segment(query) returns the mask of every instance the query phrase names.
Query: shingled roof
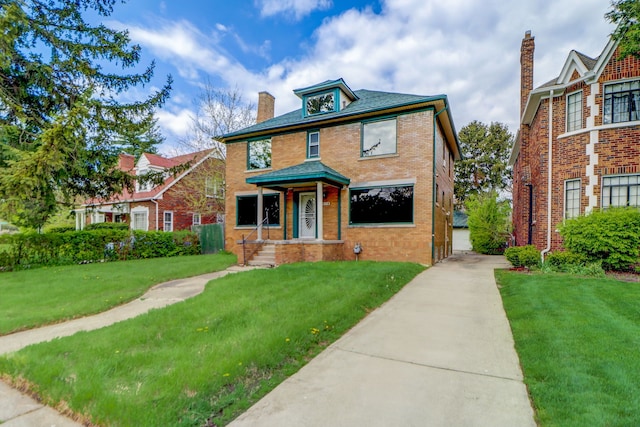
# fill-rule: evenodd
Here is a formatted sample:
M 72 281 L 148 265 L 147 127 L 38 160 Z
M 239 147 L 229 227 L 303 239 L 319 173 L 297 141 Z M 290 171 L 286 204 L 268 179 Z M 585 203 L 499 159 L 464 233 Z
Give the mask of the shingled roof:
M 353 92 L 358 98 L 340 111 L 311 116 L 304 117 L 301 109 L 296 110 L 265 121 L 238 131 L 227 134 L 222 137 L 222 141 L 227 142 L 239 139 L 243 136 L 263 131 L 269 131 L 296 125 L 309 124 L 326 121 L 332 119 L 343 118 L 364 113 L 384 110 L 396 107 L 406 106 L 440 100 L 446 101 L 446 95 L 425 96 L 366 90 L 362 89 Z

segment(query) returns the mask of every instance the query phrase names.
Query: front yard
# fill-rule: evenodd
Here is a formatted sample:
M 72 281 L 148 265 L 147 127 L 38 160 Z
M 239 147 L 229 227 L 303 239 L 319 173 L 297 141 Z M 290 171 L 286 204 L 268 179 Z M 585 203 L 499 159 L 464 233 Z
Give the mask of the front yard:
M 0 336 L 6 334 L 101 312 L 139 297 L 153 285 L 167 281 L 226 269 L 237 261 L 234 255 L 228 254 L 216 254 L 162 258 L 81 265 L 49 267 L 13 272 L 0 273 Z
M 614 280 L 579 277 L 562 274 L 526 274 L 497 270 L 496 275 L 524 373 L 526 383 L 535 408 L 538 423 L 542 426 L 635 426 L 640 424 L 640 284 Z
M 98 330 L 28 347 L 18 352 L 0 358 L 0 375 L 62 410 L 66 408 L 78 419 L 100 425 L 121 426 L 219 426 L 229 422 L 337 339 L 371 311 L 390 298 L 424 268 L 416 263 L 320 262 L 284 265 L 275 269 L 250 271 L 226 276 L 209 283 L 203 293 L 189 300 Z

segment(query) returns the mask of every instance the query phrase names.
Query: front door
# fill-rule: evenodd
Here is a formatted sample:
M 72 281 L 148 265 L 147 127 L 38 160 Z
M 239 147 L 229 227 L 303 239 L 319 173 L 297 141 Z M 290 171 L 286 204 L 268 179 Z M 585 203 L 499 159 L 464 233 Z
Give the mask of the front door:
M 299 198 L 299 238 L 316 238 L 316 195 L 313 191 L 309 193 L 300 193 Z

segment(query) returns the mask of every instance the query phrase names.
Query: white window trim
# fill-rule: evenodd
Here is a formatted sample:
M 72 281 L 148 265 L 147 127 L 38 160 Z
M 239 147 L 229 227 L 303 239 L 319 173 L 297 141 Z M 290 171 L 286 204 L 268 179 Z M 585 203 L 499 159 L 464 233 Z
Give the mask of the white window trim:
M 131 221 L 130 225 L 131 229 L 144 231 L 148 231 L 149 227 L 149 208 L 147 207 L 140 206 L 131 209 Z M 145 220 L 145 228 L 141 229 L 134 228 L 135 224 L 135 214 L 144 214 Z
M 193 213 L 192 220 L 192 225 L 201 225 L 201 214 L 199 213 Z M 197 222 L 196 220 L 197 217 Z
M 173 211 L 166 211 L 166 209 L 163 213 L 163 231 L 168 232 L 173 232 L 174 215 Z M 166 215 L 169 214 L 170 216 L 170 221 L 166 221 Z M 167 224 L 169 224 L 169 230 L 167 230 Z
M 630 174 L 620 174 L 606 175 L 602 176 L 601 181 L 601 208 L 606 209 L 613 207 L 613 208 L 620 207 L 624 207 L 624 206 L 608 204 L 605 208 L 604 202 L 605 179 L 610 178 L 623 177 L 636 176 L 640 177 L 640 173 L 632 173 Z M 606 186 L 606 188 L 612 188 L 612 186 Z M 616 185 L 617 188 L 621 185 Z M 631 205 L 634 206 L 636 205 Z
M 312 131 L 307 134 L 307 159 L 316 159 L 320 157 L 320 132 L 318 131 Z M 311 136 L 313 135 L 317 135 L 317 144 L 316 144 L 318 153 L 314 156 L 311 155 L 311 146 L 312 148 L 311 140 Z

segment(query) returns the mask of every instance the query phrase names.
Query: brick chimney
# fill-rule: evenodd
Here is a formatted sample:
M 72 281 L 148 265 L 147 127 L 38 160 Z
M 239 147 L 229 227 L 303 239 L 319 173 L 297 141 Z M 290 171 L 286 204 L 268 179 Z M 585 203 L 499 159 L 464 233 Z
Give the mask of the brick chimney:
M 260 123 L 274 117 L 275 97 L 266 91 L 263 91 L 258 93 L 258 105 L 256 123 Z
M 533 89 L 534 54 L 535 44 L 534 37 L 531 36 L 531 31 L 529 30 L 526 32 L 521 45 L 521 55 L 520 59 L 521 67 L 521 97 L 520 114 L 522 117 L 528 98 L 529 94 Z

